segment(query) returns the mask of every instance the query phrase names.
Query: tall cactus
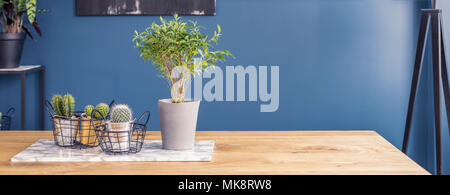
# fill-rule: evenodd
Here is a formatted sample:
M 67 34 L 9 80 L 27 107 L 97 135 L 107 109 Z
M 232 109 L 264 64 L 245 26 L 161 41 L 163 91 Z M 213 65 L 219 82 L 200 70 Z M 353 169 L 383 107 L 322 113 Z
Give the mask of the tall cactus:
M 119 123 L 128 122 L 132 120 L 132 112 L 130 108 L 126 105 L 122 104 L 120 104 L 113 107 L 111 113 L 111 122 L 115 123 Z
M 72 95 L 68 94 L 67 93 L 64 97 L 64 116 L 69 117 L 71 117 L 74 111 L 75 107 L 75 100 Z
M 63 112 L 62 111 L 64 106 L 63 105 L 63 99 L 61 95 L 57 94 L 58 95 L 54 95 L 52 99 L 52 106 L 56 115 L 61 116 L 63 116 Z
M 54 95 L 52 99 L 52 103 L 51 103 L 56 115 L 60 116 L 71 117 L 74 111 L 75 104 L 75 100 L 72 95 L 68 94 L 66 94 L 63 98 L 61 95 L 57 94 L 58 95 Z

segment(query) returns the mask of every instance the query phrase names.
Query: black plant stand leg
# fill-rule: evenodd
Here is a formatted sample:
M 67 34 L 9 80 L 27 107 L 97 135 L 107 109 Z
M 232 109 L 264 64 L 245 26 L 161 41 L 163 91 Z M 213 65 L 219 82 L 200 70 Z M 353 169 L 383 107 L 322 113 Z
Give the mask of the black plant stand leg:
M 431 19 L 433 64 L 433 85 L 434 107 L 435 142 L 436 166 L 436 171 L 438 175 L 441 175 L 443 171 L 442 158 L 442 139 L 441 102 L 441 87 L 443 88 L 445 104 L 445 110 L 447 114 L 447 123 L 450 128 L 450 89 L 447 69 L 445 41 L 444 38 L 442 17 L 441 10 L 437 9 L 428 9 L 426 10 L 422 10 L 422 17 L 419 35 L 419 39 L 417 49 L 410 97 L 404 135 L 403 146 L 402 150 L 405 154 L 407 151 L 414 105 L 414 101 L 417 93 L 417 87 L 424 55 L 428 29 Z
M 415 98 L 416 98 L 419 79 L 421 72 L 422 66 L 425 50 L 425 45 L 427 38 L 429 23 L 429 14 L 425 13 L 422 13 L 422 16 L 418 41 L 417 46 L 415 62 L 413 76 L 411 86 L 409 102 L 406 122 L 402 149 L 403 153 L 407 152 L 409 138 L 410 132 L 413 113 L 414 107 Z
M 441 63 L 441 38 L 440 17 L 440 13 L 433 13 L 431 17 L 432 22 L 431 23 L 432 28 L 433 62 L 433 81 L 434 89 L 433 87 L 434 95 L 434 109 L 435 133 L 436 141 L 435 139 L 436 147 L 436 166 L 437 174 L 440 175 L 442 174 L 442 153 L 441 148 L 442 150 L 441 139 L 441 127 L 442 129 L 441 120 L 441 107 L 440 96 L 441 84 L 440 86 L 442 70 Z
M 27 73 L 22 73 L 21 76 L 21 126 L 22 130 L 25 130 L 26 118 L 26 99 L 25 101 L 26 94 L 25 94 L 26 92 L 25 87 L 26 89 L 25 82 L 26 84 L 25 75 Z
M 449 129 L 449 133 L 450 131 L 450 89 L 448 77 L 448 73 L 446 59 L 446 52 L 444 30 L 442 19 L 442 15 L 440 15 L 441 20 L 441 56 L 442 62 L 441 60 L 442 74 L 442 81 L 443 85 L 444 97 L 446 108 L 447 118 L 447 122 Z
M 41 78 L 40 87 L 40 92 L 41 110 L 41 129 L 39 130 L 44 130 L 45 128 L 45 122 L 44 118 L 45 114 L 45 107 L 44 109 L 45 101 L 45 68 L 43 68 L 40 73 Z

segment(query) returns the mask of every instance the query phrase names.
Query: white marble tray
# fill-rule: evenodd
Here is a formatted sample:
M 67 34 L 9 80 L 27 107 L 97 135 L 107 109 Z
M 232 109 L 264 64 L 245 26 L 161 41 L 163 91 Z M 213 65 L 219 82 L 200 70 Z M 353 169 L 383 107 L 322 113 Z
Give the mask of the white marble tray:
M 122 162 L 139 161 L 211 161 L 214 147 L 214 141 L 196 141 L 194 150 L 184 151 L 163 150 L 161 141 L 146 140 L 141 151 L 136 154 L 114 155 L 109 155 L 102 152 L 100 147 L 80 150 L 79 149 L 63 148 L 56 146 L 53 140 L 38 140 L 38 141 L 16 155 L 10 160 L 13 162 L 105 162 L 118 161 Z

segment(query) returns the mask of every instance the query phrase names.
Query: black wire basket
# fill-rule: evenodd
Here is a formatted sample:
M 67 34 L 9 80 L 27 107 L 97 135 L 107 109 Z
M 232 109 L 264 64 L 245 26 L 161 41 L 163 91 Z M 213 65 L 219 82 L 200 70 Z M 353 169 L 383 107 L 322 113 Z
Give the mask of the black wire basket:
M 46 101 L 46 106 L 49 113 L 50 118 L 54 137 L 55 144 L 61 147 L 68 147 L 81 149 L 93 147 L 97 147 L 99 144 L 98 139 L 95 132 L 94 125 L 96 123 L 101 123 L 101 120 L 93 121 L 90 117 L 86 117 L 82 111 L 75 111 L 72 117 L 67 117 L 55 115 L 54 109 L 49 101 Z M 110 105 L 110 106 L 114 103 L 114 99 Z
M 49 101 L 46 101 L 46 106 L 49 113 L 51 123 L 52 127 L 55 144 L 61 147 L 72 147 L 76 145 L 77 135 L 79 130 L 80 122 L 80 114 L 75 114 L 71 117 L 59 116 L 54 114 L 54 109 Z
M 15 108 L 11 108 L 3 115 L 2 116 L 0 120 L 0 130 L 9 130 L 11 129 L 12 117 L 13 116 L 15 112 Z
M 141 151 L 144 141 L 146 133 L 147 125 L 149 121 L 150 117 L 150 111 L 145 111 L 136 122 L 120 123 L 112 123 L 109 121 L 103 120 L 99 120 L 104 122 L 100 122 L 96 123 L 97 119 L 92 119 L 94 124 L 95 131 L 100 143 L 100 146 L 103 151 L 108 154 L 124 154 L 137 153 Z M 96 109 L 92 112 L 96 112 L 101 115 Z
M 77 144 L 81 148 L 97 147 L 99 144 L 99 140 L 95 132 L 95 131 L 94 125 L 99 125 L 104 124 L 107 119 L 109 119 L 109 112 L 106 117 L 105 116 L 106 120 L 92 120 L 92 118 L 82 114 L 80 118 L 80 126 L 78 135 L 76 140 Z M 114 101 L 113 99 L 109 105 L 110 109 L 114 105 Z
M 90 117 L 88 117 L 84 115 L 82 115 L 80 119 L 80 126 L 78 135 L 76 139 L 77 144 L 81 147 L 97 147 L 99 144 L 97 137 L 95 133 L 94 124 Z

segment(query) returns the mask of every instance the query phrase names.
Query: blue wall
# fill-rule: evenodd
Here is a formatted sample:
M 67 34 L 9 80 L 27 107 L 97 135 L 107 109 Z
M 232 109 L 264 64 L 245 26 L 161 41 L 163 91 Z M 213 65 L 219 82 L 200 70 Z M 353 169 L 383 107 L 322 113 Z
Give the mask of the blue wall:
M 397 147 L 401 147 L 416 42 L 420 8 L 427 5 L 426 1 L 416 0 L 248 0 L 217 0 L 217 16 L 185 17 L 185 19 L 194 19 L 207 28 L 205 32 L 212 32 L 217 24 L 221 24 L 224 35 L 217 48 L 230 50 L 236 57 L 221 65 L 235 65 L 280 66 L 280 106 L 278 111 L 273 113 L 259 113 L 259 102 L 202 102 L 200 110 L 198 125 L 198 130 L 375 130 Z M 131 42 L 134 29 L 142 30 L 158 18 L 151 16 L 107 17 L 75 17 L 74 0 L 57 1 L 53 0 L 40 0 L 39 7 L 49 9 L 49 13 L 41 14 L 38 19 L 45 35 L 37 41 L 27 40 L 23 60 L 24 64 L 44 64 L 47 68 L 46 98 L 51 98 L 51 94 L 70 92 L 76 97 L 78 110 L 85 105 L 113 99 L 131 105 L 137 114 L 149 109 L 153 113 L 150 129 L 159 130 L 156 104 L 158 99 L 170 97 L 165 81 L 157 77 L 152 65 L 142 60 Z M 425 85 L 421 85 L 411 141 L 410 156 L 428 170 L 433 170 L 429 140 L 431 136 L 427 130 L 432 130 L 432 120 L 428 120 L 430 111 L 430 88 Z M 19 82 L 18 78 L 1 76 L 0 81 L 0 110 L 5 110 L 10 106 L 19 107 Z M 29 108 L 27 129 L 39 129 L 38 112 L 38 77 L 32 76 L 28 78 Z M 19 120 L 14 120 L 13 129 L 19 129 Z M 429 80 L 428 73 L 425 69 L 424 81 Z

